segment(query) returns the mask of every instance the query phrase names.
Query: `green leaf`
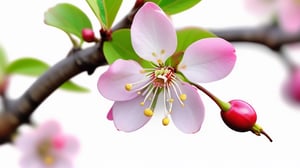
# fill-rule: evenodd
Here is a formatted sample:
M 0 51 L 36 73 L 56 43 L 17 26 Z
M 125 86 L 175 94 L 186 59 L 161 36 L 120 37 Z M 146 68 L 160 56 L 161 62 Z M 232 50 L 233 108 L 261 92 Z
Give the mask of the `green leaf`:
M 45 72 L 49 67 L 47 64 L 37 59 L 33 58 L 21 58 L 12 62 L 8 65 L 6 69 L 6 73 L 11 74 L 17 74 L 31 76 L 38 76 Z
M 1 45 L 0 48 L 0 79 L 1 77 L 5 72 L 5 69 L 7 65 L 7 57 L 3 47 Z
M 98 19 L 103 29 L 109 30 L 111 27 L 114 21 L 117 14 L 122 3 L 122 0 L 86 0 L 90 7 L 91 8 Z
M 183 28 L 185 29 L 178 30 L 177 33 L 177 52 L 181 51 L 185 51 L 187 47 L 193 43 L 194 42 L 201 39 L 206 38 L 212 37 L 216 37 L 217 36 L 208 31 L 201 28 Z
M 104 47 L 103 49 L 105 57 L 109 64 L 112 64 L 115 60 L 120 59 L 130 60 L 134 60 L 138 62 L 144 67 L 151 67 L 151 63 L 147 61 L 144 60 L 137 55 L 134 50 L 131 43 L 130 32 L 130 30 L 128 29 L 123 29 L 113 32 L 111 41 L 107 41 L 104 43 Z
M 98 0 L 86 0 L 86 1 L 94 13 L 97 18 L 101 24 L 102 25 L 103 24 L 102 21 L 100 14 L 100 10 L 98 5 L 98 1 L 97 3 Z
M 186 10 L 192 7 L 200 2 L 202 0 L 161 0 L 159 4 L 159 5 L 166 13 L 170 15 L 178 13 Z
M 50 66 L 42 61 L 39 60 L 34 58 L 28 58 L 30 57 L 26 58 L 21 58 L 16 60 L 12 62 L 7 66 L 6 71 L 9 74 L 17 74 L 21 75 L 32 76 L 34 77 L 42 75 L 45 71 L 49 69 Z M 60 89 L 77 92 L 86 92 L 90 90 L 78 85 L 71 81 L 66 81 L 60 88 Z
M 117 14 L 122 3 L 122 0 L 98 0 L 98 4 L 100 11 L 101 19 L 105 29 L 110 29 Z
M 153 2 L 157 4 L 159 4 L 161 0 L 146 0 L 146 2 Z
M 88 28 L 92 29 L 92 25 L 89 19 L 80 9 L 75 6 L 71 4 L 65 3 L 61 3 L 51 8 L 45 13 L 44 18 L 45 23 L 48 25 L 56 27 L 64 31 L 69 34 L 72 34 L 76 36 L 82 41 L 82 37 L 81 33 L 82 29 L 87 28 Z
M 86 88 L 82 86 L 80 86 L 71 81 L 68 81 L 66 82 L 60 86 L 60 90 L 61 89 L 68 91 L 81 92 L 89 92 L 89 89 Z

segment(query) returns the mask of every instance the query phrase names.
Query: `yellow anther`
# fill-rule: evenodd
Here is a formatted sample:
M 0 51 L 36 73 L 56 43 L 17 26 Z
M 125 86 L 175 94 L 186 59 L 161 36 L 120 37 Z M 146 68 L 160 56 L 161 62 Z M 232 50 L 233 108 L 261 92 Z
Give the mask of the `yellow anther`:
M 158 55 L 154 52 L 152 52 L 152 56 L 156 57 Z
M 162 123 L 165 127 L 166 126 L 170 123 L 170 119 L 167 117 L 166 117 L 162 119 Z
M 140 104 L 141 106 L 145 106 L 143 105 L 146 103 L 142 102 Z
M 169 103 L 173 103 L 174 101 L 175 100 L 171 98 L 169 99 L 168 100 Z
M 187 99 L 187 95 L 185 94 L 181 94 L 180 96 L 180 100 L 185 101 Z
M 132 87 L 132 84 L 127 84 L 126 83 L 125 88 L 127 91 L 131 91 Z
M 160 59 L 157 60 L 157 61 L 159 65 L 163 65 L 163 61 Z
M 45 155 L 43 158 L 43 162 L 47 165 L 51 165 L 54 164 L 55 159 L 54 158 L 54 157 L 49 155 Z
M 144 110 L 144 115 L 148 117 L 152 117 L 153 115 L 153 111 L 149 108 L 148 108 Z
M 164 55 L 165 54 L 165 50 L 163 48 L 161 51 L 161 55 Z

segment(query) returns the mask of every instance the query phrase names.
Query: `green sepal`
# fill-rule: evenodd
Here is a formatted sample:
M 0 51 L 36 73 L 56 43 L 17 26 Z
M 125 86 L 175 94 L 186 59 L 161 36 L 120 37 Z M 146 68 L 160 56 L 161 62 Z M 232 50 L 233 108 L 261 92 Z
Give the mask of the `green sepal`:
M 92 10 L 99 21 L 103 29 L 108 30 L 110 29 L 112 25 L 119 10 L 122 3 L 122 0 L 86 0 Z
M 82 35 L 82 29 L 87 28 L 88 28 L 92 29 L 92 25 L 89 19 L 85 13 L 75 6 L 71 4 L 65 3 L 61 3 L 49 9 L 45 12 L 44 19 L 45 24 L 56 27 L 56 28 L 60 29 L 70 35 L 70 34 L 74 35 L 80 39 L 81 44 L 83 40 Z
M 161 0 L 158 4 L 166 13 L 170 15 L 178 13 L 186 10 L 194 6 L 200 2 L 202 0 Z
M 113 32 L 111 41 L 105 41 L 104 44 L 103 49 L 105 57 L 109 64 L 112 64 L 115 60 L 119 59 L 130 60 L 134 60 L 138 62 L 141 66 L 146 67 L 153 67 L 151 63 L 139 57 L 135 52 L 132 46 L 130 34 L 130 30 L 128 29 L 123 29 Z
M 2 81 L 2 79 L 3 81 L 6 73 L 5 71 L 7 64 L 7 57 L 3 47 L 1 45 L 0 47 L 0 84 Z

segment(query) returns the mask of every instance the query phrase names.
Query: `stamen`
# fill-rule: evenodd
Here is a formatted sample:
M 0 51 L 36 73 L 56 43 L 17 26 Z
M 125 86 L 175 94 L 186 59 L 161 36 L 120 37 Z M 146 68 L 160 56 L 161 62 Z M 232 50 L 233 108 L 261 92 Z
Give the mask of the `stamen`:
M 185 101 L 187 99 L 187 95 L 185 94 L 181 94 L 180 96 L 180 100 Z
M 55 161 L 54 157 L 49 155 L 45 155 L 44 157 L 43 155 L 43 162 L 47 165 L 52 165 Z
M 153 112 L 150 108 L 146 108 L 144 111 L 144 115 L 148 117 L 152 117 L 153 116 Z
M 125 90 L 130 91 L 131 91 L 132 87 L 132 84 L 126 84 L 125 86 Z
M 170 123 L 170 119 L 168 117 L 164 117 L 166 118 L 163 118 L 162 123 L 165 127 L 166 126 Z
M 163 64 L 163 61 L 160 59 L 157 60 L 157 61 L 160 66 L 164 65 Z
M 165 54 L 165 50 L 163 48 L 160 53 L 162 55 L 164 55 Z
M 158 55 L 154 52 L 152 52 L 152 56 L 156 57 Z

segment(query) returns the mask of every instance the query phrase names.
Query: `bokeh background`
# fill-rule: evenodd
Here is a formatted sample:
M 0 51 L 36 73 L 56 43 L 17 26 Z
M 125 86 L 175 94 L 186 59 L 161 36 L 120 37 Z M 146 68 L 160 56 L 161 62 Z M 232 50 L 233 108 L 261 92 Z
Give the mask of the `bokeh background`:
M 33 116 L 33 120 L 38 123 L 52 119 L 58 120 L 62 125 L 65 131 L 78 137 L 81 143 L 81 149 L 76 161 L 76 168 L 97 167 L 115 168 L 120 167 L 141 168 L 166 167 L 213 168 L 217 167 L 228 168 L 281 167 L 299 168 L 300 138 L 299 134 L 300 126 L 300 107 L 291 104 L 283 98 L 281 89 L 288 73 L 276 53 L 261 45 L 248 43 L 234 43 L 237 55 L 237 61 L 234 70 L 226 79 L 202 85 L 223 100 L 242 99 L 250 103 L 256 110 L 258 117 L 257 123 L 273 138 L 274 142 L 270 143 L 264 136 L 258 137 L 251 133 L 238 133 L 228 129 L 221 119 L 219 109 L 208 97 L 201 93 L 206 109 L 206 116 L 201 130 L 197 133 L 192 135 L 181 133 L 172 123 L 166 127 L 161 125 L 161 116 L 155 117 L 144 127 L 133 133 L 118 132 L 111 121 L 106 120 L 106 114 L 112 104 L 98 93 L 96 85 L 99 76 L 108 66 L 98 68 L 91 77 L 84 73 L 72 79 L 78 83 L 91 89 L 90 93 L 84 94 L 73 93 L 58 90 L 47 99 L 36 111 Z M 52 65 L 65 57 L 71 47 L 70 41 L 62 31 L 48 26 L 43 23 L 43 15 L 46 10 L 58 3 L 65 2 L 71 3 L 82 9 L 91 18 L 95 30 L 99 29 L 96 18 L 84 0 L 25 0 L 2 1 L 0 5 L 0 43 L 5 49 L 10 61 L 25 56 L 35 57 L 43 60 Z M 201 0 L 203 1 L 188 11 L 173 16 L 173 20 L 176 27 L 197 26 L 216 29 L 224 29 L 240 27 L 255 27 L 268 22 L 267 18 L 256 16 L 246 10 L 243 0 L 229 0 L 225 1 L 213 0 Z M 18 168 L 20 153 L 11 145 L 0 146 L 0 167 Z M 30 85 L 36 79 L 14 75 L 11 79 L 11 83 L 8 94 L 13 98 L 20 96 Z M 117 20 L 120 20 L 133 4 L 135 0 L 124 0 Z M 293 60 L 297 61 L 297 51 L 290 55 Z M 28 129 L 23 127 L 22 132 Z

